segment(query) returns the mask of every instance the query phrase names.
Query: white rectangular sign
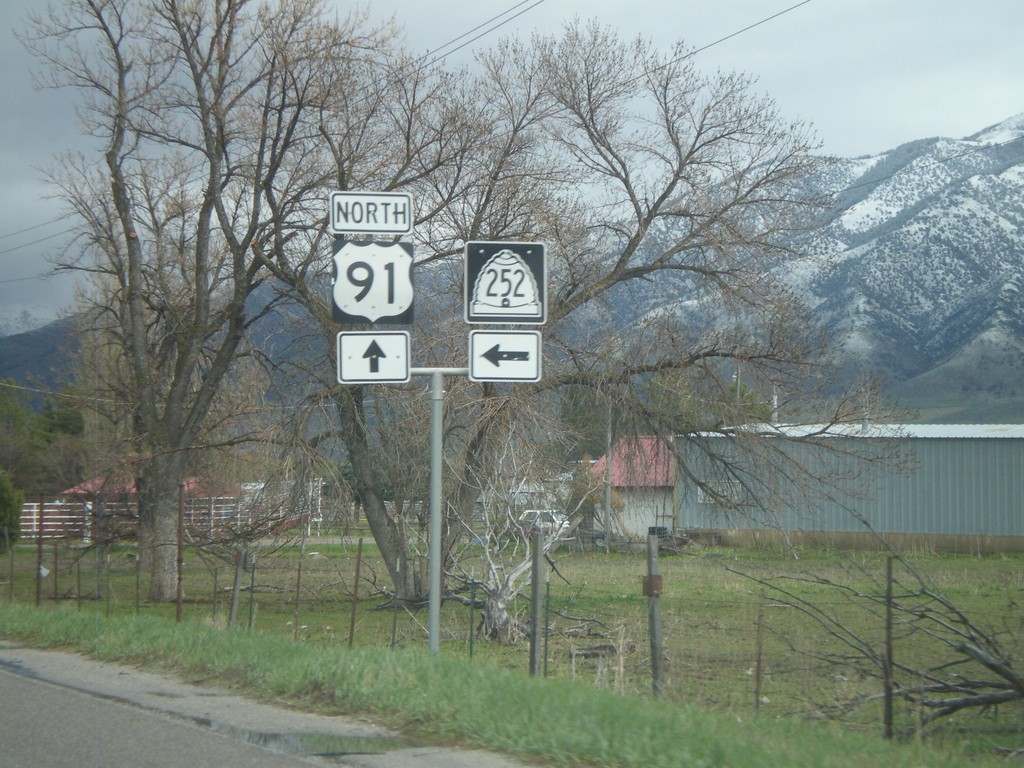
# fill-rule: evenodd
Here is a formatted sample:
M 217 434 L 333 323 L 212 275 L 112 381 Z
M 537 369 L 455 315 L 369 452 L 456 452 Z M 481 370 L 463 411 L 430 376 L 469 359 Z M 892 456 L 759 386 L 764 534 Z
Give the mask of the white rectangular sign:
M 414 216 L 411 195 L 404 193 L 382 192 L 351 192 L 335 191 L 330 194 L 329 203 L 329 231 L 335 235 L 356 234 L 393 235 L 408 234 L 412 232 Z
M 478 382 L 539 381 L 541 377 L 541 334 L 537 331 L 471 331 L 469 341 L 469 379 Z
M 410 334 L 406 331 L 385 332 L 381 331 L 365 332 L 340 332 L 337 337 L 337 381 L 342 384 L 404 383 L 410 380 Z

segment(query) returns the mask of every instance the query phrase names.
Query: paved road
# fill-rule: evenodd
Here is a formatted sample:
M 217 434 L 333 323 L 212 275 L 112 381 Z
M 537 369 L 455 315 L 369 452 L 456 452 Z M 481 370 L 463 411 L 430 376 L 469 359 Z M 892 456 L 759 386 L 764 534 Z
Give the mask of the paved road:
M 382 728 L 355 719 L 312 715 L 281 707 L 258 704 L 218 689 L 184 684 L 174 678 L 147 673 L 137 669 L 93 661 L 74 654 L 30 649 L 0 642 L 0 764 L 20 768 L 189 768 L 293 768 L 314 765 L 340 765 L 372 768 L 519 768 L 523 765 L 490 753 L 412 746 Z

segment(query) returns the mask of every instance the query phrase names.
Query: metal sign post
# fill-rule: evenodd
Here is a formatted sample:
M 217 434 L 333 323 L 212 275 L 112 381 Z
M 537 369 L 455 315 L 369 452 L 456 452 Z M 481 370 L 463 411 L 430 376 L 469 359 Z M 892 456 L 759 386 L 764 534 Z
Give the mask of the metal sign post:
M 468 368 L 414 368 L 409 372 L 413 376 L 431 376 L 431 444 L 429 578 L 428 626 L 429 638 L 429 652 L 439 653 L 441 593 L 441 504 L 443 449 L 442 430 L 444 389 L 443 376 L 468 376 Z

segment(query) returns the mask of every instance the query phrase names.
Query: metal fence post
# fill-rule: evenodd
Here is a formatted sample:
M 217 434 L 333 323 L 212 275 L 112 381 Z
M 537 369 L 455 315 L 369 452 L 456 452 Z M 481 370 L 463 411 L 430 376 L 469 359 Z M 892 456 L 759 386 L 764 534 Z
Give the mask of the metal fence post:
M 541 639 L 541 631 L 543 623 L 542 581 L 543 577 L 543 550 L 544 534 L 538 526 L 532 533 L 533 556 L 532 565 L 531 602 L 530 664 L 530 676 L 538 676 L 542 670 L 541 658 L 543 651 L 543 645 Z
M 183 614 L 183 574 L 185 519 L 185 484 L 182 480 L 178 487 L 178 510 L 176 552 L 176 621 L 181 623 Z
M 759 599 L 756 627 L 755 646 L 754 687 L 754 705 L 755 713 L 759 712 L 761 699 L 763 648 L 764 612 L 765 600 L 764 593 L 762 592 Z
M 664 694 L 665 678 L 664 659 L 664 648 L 660 600 L 662 589 L 662 579 L 660 573 L 658 558 L 659 539 L 657 535 L 648 535 L 647 547 L 648 574 L 644 581 L 644 595 L 648 597 L 648 612 L 652 673 L 652 685 L 654 697 L 661 698 Z
M 251 630 L 254 624 L 255 608 L 255 596 L 256 564 L 256 557 L 255 552 L 247 551 L 247 555 L 250 559 L 251 576 L 250 580 L 249 603 L 249 612 L 248 629 Z
M 893 557 L 887 558 L 886 575 L 885 649 L 884 654 L 884 739 L 893 739 L 894 695 L 893 660 Z
M 354 640 L 358 600 L 358 594 L 360 575 L 363 546 L 363 537 L 359 537 L 358 542 L 353 592 L 350 617 L 350 623 L 348 639 L 348 647 L 353 648 Z
M 15 568 L 15 559 L 14 544 L 11 540 L 8 526 L 4 526 L 4 536 L 5 550 L 9 556 L 9 570 L 8 593 L 8 603 L 13 604 Z
M 40 496 L 39 505 L 39 511 L 36 543 L 37 543 L 36 593 L 36 599 L 35 603 L 37 607 L 41 605 L 42 597 L 43 561 L 44 563 L 43 546 L 43 539 L 45 512 L 45 500 Z

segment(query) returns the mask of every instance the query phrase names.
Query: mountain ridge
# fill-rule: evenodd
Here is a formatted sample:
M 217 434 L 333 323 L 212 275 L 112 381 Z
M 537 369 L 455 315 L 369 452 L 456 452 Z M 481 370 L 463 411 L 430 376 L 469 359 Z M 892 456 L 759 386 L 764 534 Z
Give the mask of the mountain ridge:
M 836 324 L 844 358 L 855 367 L 870 366 L 891 378 L 891 390 L 921 409 L 962 400 L 961 415 L 992 405 L 984 399 L 1024 397 L 1021 375 L 1024 346 L 1024 311 L 1018 299 L 1024 276 L 1020 247 L 1024 244 L 1024 117 L 1022 113 L 961 140 L 934 138 L 911 142 L 876 157 L 842 161 L 837 175 L 849 179 L 826 220 L 800 243 L 805 250 L 830 256 L 830 267 L 809 268 L 796 285 L 820 316 Z
M 1024 112 L 962 139 L 931 137 L 908 142 L 878 155 L 831 160 L 811 183 L 811 194 L 832 196 L 834 204 L 818 222 L 791 245 L 809 256 L 785 265 L 791 286 L 822 320 L 835 328 L 839 355 L 851 372 L 868 369 L 888 378 L 888 392 L 906 406 L 920 411 L 925 420 L 1024 421 L 1024 307 L 1020 301 L 1024 278 Z M 51 333 L 45 328 L 0 339 L 0 377 L 24 378 L 60 368 L 54 343 L 33 343 L 33 333 Z M 679 287 L 667 281 L 662 287 L 644 287 L 626 303 L 634 314 L 640 304 L 659 312 L 680 304 Z

